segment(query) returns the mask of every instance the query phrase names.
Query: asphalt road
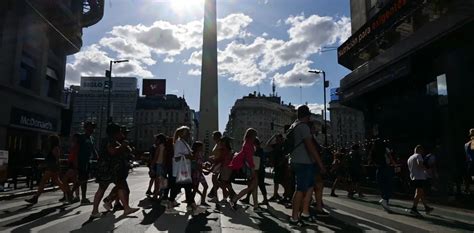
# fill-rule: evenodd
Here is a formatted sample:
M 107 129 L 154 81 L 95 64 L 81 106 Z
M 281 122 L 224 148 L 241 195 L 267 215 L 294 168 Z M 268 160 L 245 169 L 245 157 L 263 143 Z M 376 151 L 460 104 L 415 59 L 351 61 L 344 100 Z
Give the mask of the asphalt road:
M 103 217 L 92 222 L 88 221 L 92 206 L 79 204 L 65 205 L 57 201 L 62 195 L 60 191 L 44 193 L 40 198 L 38 204 L 32 206 L 24 202 L 25 197 L 0 201 L 0 232 L 181 232 L 270 232 L 274 233 L 285 232 L 360 232 L 367 231 L 390 232 L 457 232 L 461 231 L 474 232 L 474 213 L 470 211 L 439 206 L 435 206 L 435 211 L 430 215 L 416 217 L 409 214 L 406 209 L 412 205 L 408 202 L 395 200 L 390 203 L 395 213 L 391 214 L 384 212 L 378 203 L 378 197 L 369 195 L 365 198 L 352 200 L 347 198 L 344 191 L 338 192 L 339 197 L 330 197 L 326 191 L 324 198 L 326 211 L 330 212 L 330 216 L 318 218 L 318 224 L 299 229 L 291 228 L 288 224 L 288 219 L 291 211 L 283 206 L 273 202 L 269 207 L 263 206 L 264 211 L 260 213 L 255 213 L 252 207 L 246 206 L 234 211 L 227 205 L 218 206 L 212 205 L 205 214 L 193 217 L 186 213 L 185 203 L 176 208 L 180 212 L 176 215 L 169 215 L 164 213 L 164 207 L 146 198 L 145 193 L 148 183 L 147 167 L 136 168 L 128 179 L 131 191 L 130 202 L 132 206 L 137 206 L 142 209 L 129 217 L 121 217 L 122 212 L 106 213 Z M 97 184 L 89 183 L 88 196 L 90 200 L 97 189 Z M 273 189 L 271 180 L 267 179 L 267 190 L 271 193 Z M 184 191 L 179 197 L 178 202 L 184 201 Z M 234 185 L 236 190 L 243 189 L 243 185 Z

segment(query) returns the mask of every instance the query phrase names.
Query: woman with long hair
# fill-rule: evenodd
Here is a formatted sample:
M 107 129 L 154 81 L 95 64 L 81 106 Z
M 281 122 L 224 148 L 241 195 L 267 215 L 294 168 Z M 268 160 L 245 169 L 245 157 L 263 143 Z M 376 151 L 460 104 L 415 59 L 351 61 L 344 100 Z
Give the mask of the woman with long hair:
M 233 197 L 230 203 L 232 209 L 237 210 L 237 201 L 245 195 L 252 192 L 257 186 L 257 179 L 253 158 L 255 151 L 255 146 L 254 142 L 257 137 L 257 131 L 252 128 L 248 128 L 244 136 L 244 140 L 243 145 L 241 151 L 236 154 L 233 158 L 229 166 L 233 171 L 237 171 L 243 168 L 246 175 L 247 181 L 248 179 L 247 187 L 239 192 L 236 196 Z
M 138 208 L 130 208 L 128 200 L 128 185 L 123 177 L 125 172 L 129 172 L 124 170 L 123 158 L 128 152 L 130 150 L 127 141 L 122 141 L 124 136 L 120 126 L 113 123 L 108 125 L 106 130 L 108 138 L 99 160 L 96 182 L 99 183 L 99 187 L 94 197 L 93 208 L 91 215 L 91 219 L 97 218 L 101 216 L 98 210 L 100 202 L 103 197 L 105 192 L 110 184 L 113 183 L 116 185 L 117 193 L 119 199 L 123 206 L 124 210 L 123 215 L 128 215 L 139 210 Z
M 219 186 L 223 191 L 223 201 L 227 200 L 227 198 L 232 198 L 237 195 L 236 194 L 232 187 L 231 182 L 232 170 L 229 166 L 232 160 L 233 157 L 231 143 L 232 138 L 225 136 L 221 139 L 220 144 L 221 144 L 220 148 L 220 152 L 222 160 L 222 167 L 220 170 L 218 182 L 219 182 Z
M 74 134 L 71 138 L 71 143 L 68 158 L 68 169 L 65 174 L 62 180 L 65 185 L 69 185 L 69 183 L 73 183 L 73 188 L 72 192 L 76 193 L 75 194 L 75 198 L 74 196 L 73 202 L 77 202 L 80 200 L 79 197 L 79 190 L 78 169 L 78 161 L 79 145 L 80 135 L 78 134 Z M 67 196 L 65 196 L 60 200 L 65 200 Z
M 168 213 L 174 213 L 173 208 L 175 204 L 175 199 L 180 189 L 184 187 L 185 191 L 186 201 L 188 205 L 187 208 L 188 210 L 192 211 L 192 215 L 197 215 L 205 211 L 196 205 L 192 193 L 192 181 L 190 178 L 189 182 L 181 183 L 177 183 L 178 173 L 178 166 L 180 166 L 182 162 L 188 162 L 185 160 L 189 160 L 192 155 L 192 151 L 187 141 L 189 141 L 190 137 L 190 131 L 189 127 L 185 126 L 181 126 L 176 130 L 173 138 L 174 140 L 174 153 L 172 169 L 172 177 L 170 177 L 170 182 L 171 190 L 168 207 L 166 211 Z M 190 167 L 187 173 L 191 174 Z
M 36 194 L 32 198 L 25 200 L 27 202 L 31 204 L 36 204 L 40 195 L 41 195 L 47 182 L 51 179 L 53 183 L 59 186 L 59 187 L 64 193 L 68 202 L 72 202 L 72 194 L 67 185 L 63 183 L 59 177 L 60 169 L 59 159 L 61 154 L 60 145 L 60 141 L 59 136 L 55 135 L 48 136 L 48 141 L 47 154 L 45 159 L 46 167 L 42 177 Z
M 164 170 L 164 166 L 166 154 L 166 150 L 165 146 L 166 140 L 167 140 L 165 135 L 164 134 L 160 134 L 155 137 L 156 141 L 155 143 L 156 145 L 156 150 L 153 157 L 151 164 L 152 167 L 154 165 L 155 170 L 155 174 L 156 176 L 154 182 L 154 186 L 153 199 L 156 199 L 161 189 L 160 185 L 163 181 L 165 174 Z

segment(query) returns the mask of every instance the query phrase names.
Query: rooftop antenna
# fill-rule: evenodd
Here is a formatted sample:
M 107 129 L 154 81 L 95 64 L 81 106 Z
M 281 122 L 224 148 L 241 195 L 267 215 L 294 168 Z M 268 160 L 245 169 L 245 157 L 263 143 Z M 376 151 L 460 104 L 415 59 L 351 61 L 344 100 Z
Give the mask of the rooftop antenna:
M 274 77 L 272 79 L 272 96 L 275 97 L 276 96 L 275 92 L 276 94 L 276 89 Z
M 299 78 L 300 90 L 300 103 L 302 104 L 303 103 L 302 100 L 302 87 L 301 78 Z

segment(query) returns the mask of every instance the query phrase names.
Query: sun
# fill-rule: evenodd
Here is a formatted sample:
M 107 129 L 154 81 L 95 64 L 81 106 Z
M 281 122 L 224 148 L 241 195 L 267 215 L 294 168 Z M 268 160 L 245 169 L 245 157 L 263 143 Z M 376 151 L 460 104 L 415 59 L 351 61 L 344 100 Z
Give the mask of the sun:
M 203 9 L 204 5 L 204 0 L 170 0 L 170 6 L 172 10 L 176 13 L 181 14 L 186 14 L 195 12 Z

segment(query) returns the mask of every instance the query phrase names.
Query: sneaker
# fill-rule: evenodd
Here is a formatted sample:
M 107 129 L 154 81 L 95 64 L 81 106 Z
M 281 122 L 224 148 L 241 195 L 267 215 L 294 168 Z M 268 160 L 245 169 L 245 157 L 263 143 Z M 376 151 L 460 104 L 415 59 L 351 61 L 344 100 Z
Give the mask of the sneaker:
M 359 193 L 358 196 L 360 198 L 365 198 L 365 195 L 361 193 Z
M 208 201 L 214 203 L 218 203 L 218 198 L 215 196 L 213 197 Z
M 205 202 L 201 202 L 201 204 L 199 205 L 206 207 L 210 207 L 210 205 Z
M 179 203 L 175 201 L 174 200 L 171 204 L 174 206 L 172 207 L 176 207 L 180 206 L 180 203 Z
M 304 223 L 309 224 L 316 224 L 317 222 L 315 217 L 310 215 L 308 216 L 306 216 L 302 214 L 301 217 L 301 219 Z
M 290 201 L 286 198 L 282 198 L 276 201 L 278 204 L 283 204 L 283 205 L 289 202 Z
M 248 205 L 249 203 L 249 199 L 243 198 L 245 199 L 238 200 L 243 204 L 247 204 Z
M 425 207 L 425 211 L 428 215 L 429 214 L 434 210 L 434 208 L 427 206 Z
M 289 224 L 290 226 L 295 227 L 305 227 L 308 225 L 303 222 L 304 221 L 298 220 L 294 220 L 291 218 L 290 217 Z
M 57 201 L 62 202 L 66 201 L 66 197 L 64 195 L 62 198 Z
M 90 199 L 84 198 L 81 200 L 81 204 L 90 204 L 92 203 L 88 200 Z
M 136 212 L 140 209 L 138 208 L 129 208 L 129 209 L 124 211 L 123 214 L 123 216 L 126 216 Z
M 277 202 L 281 200 L 281 197 L 277 195 L 272 196 L 270 199 L 267 200 L 270 202 Z
M 390 212 L 391 212 L 391 210 L 389 206 L 388 205 L 388 201 L 383 199 L 382 199 L 378 202 L 381 204 L 385 211 Z
M 238 206 L 236 202 L 230 202 L 230 206 L 232 209 L 232 210 L 236 211 L 238 208 Z
M 27 202 L 31 204 L 37 204 L 38 200 L 38 197 L 37 196 L 33 196 L 32 198 L 24 200 Z
M 80 202 L 80 198 L 78 197 L 76 197 L 72 199 L 72 202 L 75 203 Z
M 147 191 L 146 192 L 146 196 L 151 196 L 153 193 L 149 190 Z
M 292 209 L 292 203 L 290 202 L 286 203 L 284 205 L 286 209 Z
M 410 209 L 410 214 L 412 214 L 416 216 L 421 216 L 421 215 L 418 211 L 417 209 L 413 208 Z
M 112 208 L 112 203 L 110 202 L 104 202 L 103 206 L 107 211 L 107 212 L 111 211 L 113 207 Z
M 329 213 L 323 210 L 319 211 L 316 211 L 317 216 L 324 217 L 328 217 L 331 215 Z
M 333 192 L 331 192 L 330 196 L 334 197 L 338 197 L 338 195 L 337 195 Z
M 269 205 L 269 201 L 267 200 L 265 200 L 260 203 L 258 204 L 261 205 Z
M 116 203 L 113 208 L 113 211 L 116 212 L 117 211 L 124 210 L 124 208 L 120 203 Z
M 91 213 L 90 217 L 91 221 L 93 219 L 100 218 L 102 215 L 103 214 L 99 212 L 94 214 L 92 213 Z

